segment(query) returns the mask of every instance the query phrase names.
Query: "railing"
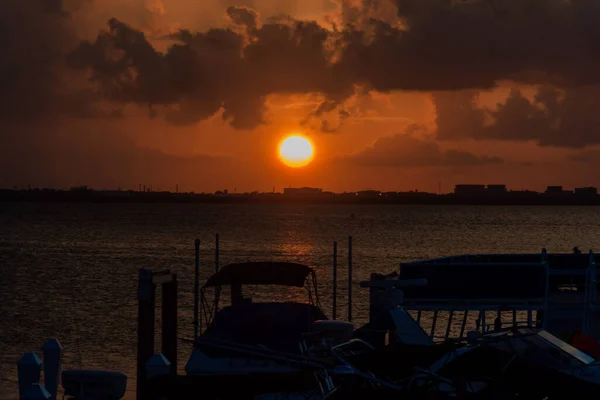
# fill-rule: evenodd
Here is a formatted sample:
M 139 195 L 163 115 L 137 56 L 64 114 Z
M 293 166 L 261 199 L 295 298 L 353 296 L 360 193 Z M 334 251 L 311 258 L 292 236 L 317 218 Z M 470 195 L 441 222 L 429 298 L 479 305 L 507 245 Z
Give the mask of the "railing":
M 598 284 L 596 264 L 596 258 L 600 258 L 591 251 L 587 254 L 548 254 L 544 248 L 540 254 L 511 254 L 463 255 L 416 262 L 402 265 L 418 267 L 429 265 L 452 265 L 456 266 L 463 265 L 486 267 L 506 265 L 508 266 L 543 265 L 545 270 L 545 288 L 543 297 L 531 298 L 446 298 L 406 297 L 402 306 L 429 332 L 432 339 L 448 340 L 454 330 L 451 325 L 456 313 L 463 313 L 463 320 L 458 337 L 462 338 L 468 326 L 475 325 L 477 332 L 489 332 L 498 327 L 498 323 L 485 323 L 491 313 L 512 313 L 514 317 L 499 321 L 499 326 L 503 328 L 509 326 L 524 327 L 539 327 L 546 328 L 549 322 L 558 317 L 558 312 L 575 315 L 582 314 L 581 329 L 583 333 L 594 334 L 600 332 L 600 305 L 598 301 Z M 437 326 L 440 319 L 447 325 L 442 327 L 443 334 L 438 334 L 441 328 Z M 468 313 L 473 311 L 479 312 L 476 319 Z M 429 313 L 428 318 L 422 318 L 425 312 Z M 538 263 L 532 263 L 537 257 Z M 526 313 L 526 320 L 522 319 Z

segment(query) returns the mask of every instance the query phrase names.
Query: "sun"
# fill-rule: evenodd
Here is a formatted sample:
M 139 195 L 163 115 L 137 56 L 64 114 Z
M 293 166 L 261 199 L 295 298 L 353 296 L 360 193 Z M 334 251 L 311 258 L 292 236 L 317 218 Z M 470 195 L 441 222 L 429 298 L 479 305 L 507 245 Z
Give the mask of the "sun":
M 299 135 L 291 135 L 282 140 L 279 146 L 279 159 L 286 165 L 295 168 L 304 167 L 312 162 L 314 155 L 313 145 L 311 143 L 307 138 Z

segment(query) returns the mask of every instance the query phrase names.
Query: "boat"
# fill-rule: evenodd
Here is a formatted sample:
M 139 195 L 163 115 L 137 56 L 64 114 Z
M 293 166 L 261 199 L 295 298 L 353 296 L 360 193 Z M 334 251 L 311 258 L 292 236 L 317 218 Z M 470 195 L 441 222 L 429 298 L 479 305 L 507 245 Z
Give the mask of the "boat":
M 202 316 L 201 321 L 206 324 L 206 329 L 195 338 L 193 349 L 185 368 L 188 375 L 218 374 L 234 374 L 280 370 L 284 367 L 272 357 L 279 353 L 300 353 L 299 343 L 304 339 L 304 335 L 311 332 L 313 323 L 327 319 L 319 304 L 316 277 L 313 269 L 302 264 L 283 262 L 249 262 L 228 265 L 222 268 L 208 279 L 201 289 Z M 306 288 L 307 294 L 307 302 L 290 301 L 280 302 L 275 301 L 257 302 L 248 297 L 244 297 L 243 290 L 246 285 L 269 286 L 273 285 Z M 219 309 L 219 302 L 226 286 L 231 294 L 230 305 Z M 248 358 L 262 357 L 271 354 L 269 362 L 251 363 L 247 362 Z M 214 298 L 209 298 L 207 290 L 213 288 L 215 292 Z
M 177 375 L 177 278 L 171 271 L 157 272 L 140 269 L 138 329 L 138 398 L 144 400 L 214 398 L 290 399 L 403 398 L 488 398 L 492 395 L 502 398 L 555 398 L 558 391 L 566 386 L 578 398 L 600 394 L 600 364 L 592 357 L 568 343 L 573 332 L 597 338 L 600 331 L 600 303 L 597 298 L 596 264 L 600 259 L 597 254 L 548 254 L 544 249 L 538 254 L 463 255 L 400 264 L 400 270 L 388 275 L 374 274 L 360 286 L 370 291 L 369 322 L 356 330 L 353 323 L 335 320 L 330 320 L 320 307 L 315 270 L 303 264 L 284 262 L 253 262 L 230 264 L 216 271 L 201 287 L 198 282 L 198 257 L 196 263 L 194 336 L 184 375 Z M 95 371 L 65 371 L 69 393 L 101 383 L 121 394 L 126 377 Z M 306 289 L 305 301 L 252 301 L 243 290 L 251 285 L 261 287 L 280 286 Z M 154 345 L 155 288 L 162 284 L 162 350 L 157 354 Z M 32 384 L 40 376 L 31 374 Z
M 485 398 L 492 396 L 504 396 L 537 399 L 551 398 L 558 399 L 585 398 L 597 398 L 600 394 L 600 363 L 596 360 L 546 331 L 527 328 L 509 328 L 472 338 L 472 343 L 449 352 L 426 368 L 418 369 L 411 381 L 412 385 L 432 391 L 451 391 L 455 395 L 470 393 L 479 395 Z
M 222 395 L 224 391 L 233 395 L 250 394 L 259 395 L 271 392 L 301 393 L 305 397 L 315 396 L 321 398 L 334 389 L 329 375 L 335 364 L 330 359 L 311 356 L 306 351 L 310 344 L 326 336 L 331 339 L 337 337 L 342 341 L 349 339 L 353 331 L 353 325 L 342 321 L 330 321 L 320 307 L 315 270 L 305 265 L 287 262 L 247 262 L 227 265 L 210 277 L 202 287 L 200 296 L 202 305 L 200 333 L 193 342 L 193 349 L 185 367 L 188 382 L 202 381 L 204 390 L 213 386 Z M 279 301 L 256 302 L 244 295 L 244 287 L 249 285 L 264 287 L 274 285 L 306 289 L 307 296 L 306 301 Z M 219 305 L 225 302 L 221 295 L 228 291 L 232 294 L 228 305 L 219 309 Z M 224 385 L 215 382 L 229 382 Z

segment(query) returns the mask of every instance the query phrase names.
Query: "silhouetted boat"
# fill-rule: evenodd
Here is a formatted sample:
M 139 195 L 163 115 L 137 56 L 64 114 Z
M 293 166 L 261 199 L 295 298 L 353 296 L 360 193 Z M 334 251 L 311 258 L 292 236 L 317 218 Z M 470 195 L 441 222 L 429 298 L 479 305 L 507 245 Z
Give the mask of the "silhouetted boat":
M 356 330 L 350 322 L 330 321 L 320 307 L 315 271 L 306 265 L 280 262 L 253 262 L 229 265 L 212 275 L 200 289 L 202 313 L 195 301 L 195 333 L 192 350 L 185 368 L 187 375 L 178 375 L 167 360 L 177 360 L 177 319 L 169 320 L 169 309 L 177 316 L 177 283 L 175 274 L 140 270 L 138 349 L 138 378 L 143 400 L 232 399 L 334 399 L 491 398 L 594 398 L 600 396 L 600 363 L 557 337 L 565 326 L 596 337 L 600 327 L 600 304 L 597 300 L 596 254 L 547 254 L 544 249 L 541 254 L 466 255 L 401 264 L 400 274 L 372 275 L 371 280 L 360 283 L 370 290 L 369 323 Z M 248 285 L 306 288 L 307 301 L 255 302 L 244 296 L 243 288 Z M 123 392 L 124 376 L 92 371 L 70 371 L 62 383 L 78 388 L 103 383 Z M 154 353 L 154 295 L 157 284 L 163 285 L 163 354 Z M 475 330 L 466 323 L 473 312 L 477 318 Z M 431 313 L 430 325 L 425 329 L 422 314 Z M 230 304 L 220 308 L 226 301 L 221 295 L 230 290 Z M 460 334 L 453 336 L 453 324 L 458 318 Z M 528 313 L 526 322 L 516 319 L 522 311 Z M 493 324 L 485 323 L 490 312 L 496 317 Z M 39 379 L 39 372 L 30 379 Z

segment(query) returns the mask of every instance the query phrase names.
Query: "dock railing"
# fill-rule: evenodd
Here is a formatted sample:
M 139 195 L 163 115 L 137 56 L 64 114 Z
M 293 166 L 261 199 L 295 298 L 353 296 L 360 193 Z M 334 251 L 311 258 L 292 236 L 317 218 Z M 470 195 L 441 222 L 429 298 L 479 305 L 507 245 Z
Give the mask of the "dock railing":
M 556 330 L 566 324 L 573 330 L 600 337 L 600 306 L 597 295 L 598 283 L 597 279 L 596 256 L 590 249 L 589 254 L 548 254 L 545 248 L 539 254 L 502 254 L 462 255 L 401 264 L 400 278 L 404 279 L 427 278 L 431 285 L 425 290 L 405 290 L 403 307 L 437 340 L 448 340 L 454 334 L 459 339 L 471 328 L 482 333 L 508 327 L 537 327 L 547 329 L 554 329 L 556 334 L 565 334 Z M 461 322 L 456 324 L 457 317 Z M 515 292 L 520 296 L 512 296 Z
M 464 255 L 400 264 L 400 276 L 405 279 L 421 277 L 429 280 L 429 287 L 424 289 L 405 290 L 403 307 L 420 324 L 433 340 L 439 341 L 464 339 L 467 332 L 472 331 L 483 333 L 508 327 L 534 327 L 537 323 L 538 313 L 547 309 L 548 265 L 547 253 L 544 248 L 541 253 L 520 255 L 507 254 Z M 518 272 L 522 275 L 518 281 L 513 280 Z M 506 275 L 513 273 L 512 277 Z

